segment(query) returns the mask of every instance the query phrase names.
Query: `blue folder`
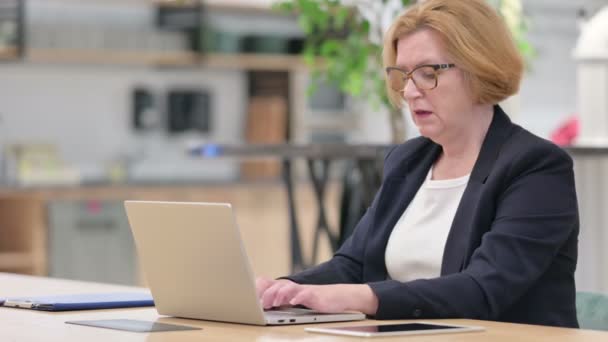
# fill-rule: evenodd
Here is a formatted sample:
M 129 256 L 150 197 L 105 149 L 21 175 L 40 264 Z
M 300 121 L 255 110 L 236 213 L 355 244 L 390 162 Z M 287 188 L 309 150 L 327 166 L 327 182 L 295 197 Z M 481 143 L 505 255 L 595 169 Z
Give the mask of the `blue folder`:
M 140 307 L 154 306 L 154 302 L 150 293 L 134 292 L 116 292 L 114 293 L 94 293 L 67 295 L 32 297 L 6 298 L 3 305 L 5 307 L 11 307 L 49 311 L 60 311 L 85 310 L 119 308 Z

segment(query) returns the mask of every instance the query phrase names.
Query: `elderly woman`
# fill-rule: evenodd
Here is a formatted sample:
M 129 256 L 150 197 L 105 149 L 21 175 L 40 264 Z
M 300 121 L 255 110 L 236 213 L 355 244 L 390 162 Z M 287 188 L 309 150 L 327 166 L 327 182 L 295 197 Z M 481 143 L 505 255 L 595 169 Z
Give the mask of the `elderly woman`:
M 466 318 L 572 327 L 577 327 L 574 274 L 577 258 L 578 213 L 572 160 L 562 149 L 514 124 L 497 104 L 518 91 L 523 69 L 523 62 L 502 19 L 482 0 L 427 0 L 412 7 L 395 21 L 385 40 L 384 56 L 389 94 L 396 105 L 406 104 L 421 135 L 393 148 L 385 158 L 383 183 L 374 200 L 352 235 L 329 261 L 303 272 L 279 280 L 257 279 L 258 295 L 265 308 L 299 304 L 324 312 L 356 310 L 380 319 L 430 318 Z

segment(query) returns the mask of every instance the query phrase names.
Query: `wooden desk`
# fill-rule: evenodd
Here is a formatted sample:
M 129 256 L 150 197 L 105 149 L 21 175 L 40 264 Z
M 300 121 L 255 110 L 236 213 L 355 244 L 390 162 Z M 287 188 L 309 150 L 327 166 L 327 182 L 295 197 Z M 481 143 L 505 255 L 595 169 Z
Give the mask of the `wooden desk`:
M 195 341 L 249 341 L 268 342 L 289 340 L 322 342 L 327 341 L 363 341 L 364 339 L 315 334 L 305 332 L 302 325 L 269 327 L 263 327 L 182 319 L 159 316 L 154 308 L 143 308 L 51 313 L 0 307 L 0 341 L 84 341 L 89 342 L 104 341 L 140 341 L 153 342 L 176 341 L 180 342 Z M 527 341 L 549 342 L 608 341 L 608 332 L 501 323 L 471 320 L 451 319 L 440 321 L 461 324 L 484 326 L 487 330 L 483 332 L 408 337 L 406 341 L 489 341 L 496 342 Z M 70 281 L 55 279 L 0 273 L 0 296 L 42 295 L 108 291 L 121 291 L 135 289 L 130 287 Z M 121 318 L 163 322 L 202 327 L 203 330 L 179 332 L 136 333 L 64 324 L 69 320 L 118 319 Z M 329 323 L 324 325 L 357 325 L 372 323 L 388 324 L 388 321 L 370 321 L 365 322 Z M 382 341 L 403 340 L 405 337 L 381 338 Z

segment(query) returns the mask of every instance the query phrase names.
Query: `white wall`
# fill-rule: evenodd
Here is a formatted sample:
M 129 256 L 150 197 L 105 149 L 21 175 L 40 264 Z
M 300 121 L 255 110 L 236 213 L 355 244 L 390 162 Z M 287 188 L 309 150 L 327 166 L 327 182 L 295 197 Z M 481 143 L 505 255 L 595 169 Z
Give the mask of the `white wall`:
M 533 60 L 524 78 L 520 93 L 519 105 L 520 111 L 517 115 L 516 121 L 526 128 L 541 136 L 546 137 L 566 118 L 577 113 L 576 72 L 576 64 L 573 58 L 572 53 L 579 35 L 579 26 L 578 12 L 582 7 L 592 12 L 607 4 L 606 0 L 580 0 L 576 1 L 566 0 L 523 0 L 524 9 L 529 18 L 529 30 L 528 37 L 538 54 Z
M 234 143 L 241 141 L 246 97 L 246 85 L 244 72 L 239 71 L 194 69 L 155 70 L 151 68 L 72 66 L 23 64 L 0 65 L 0 141 L 4 144 L 35 141 L 54 143 L 68 162 L 80 165 L 88 178 L 95 178 L 104 172 L 102 164 L 130 154 L 139 159 L 132 170 L 137 179 L 194 178 L 212 178 L 229 179 L 236 176 L 233 162 L 222 160 L 204 162 L 192 160 L 185 155 L 186 144 L 192 140 Z M 131 130 L 131 90 L 139 84 L 156 91 L 160 98 L 164 97 L 168 88 L 181 87 L 210 90 L 212 96 L 212 121 L 213 133 L 209 135 L 193 135 L 168 136 L 162 131 L 140 134 Z

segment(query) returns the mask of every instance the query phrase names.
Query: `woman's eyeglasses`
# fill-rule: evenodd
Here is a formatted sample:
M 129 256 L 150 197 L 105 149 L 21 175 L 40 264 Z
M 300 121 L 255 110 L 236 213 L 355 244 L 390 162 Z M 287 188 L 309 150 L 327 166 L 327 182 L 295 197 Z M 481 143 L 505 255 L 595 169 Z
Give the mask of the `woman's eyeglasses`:
M 405 88 L 410 77 L 418 89 L 423 90 L 431 90 L 437 87 L 438 81 L 438 76 L 441 70 L 445 70 L 456 66 L 453 64 L 433 64 L 431 65 L 421 65 L 409 72 L 397 67 L 387 67 L 386 71 L 389 84 L 392 89 L 398 92 L 402 92 Z

